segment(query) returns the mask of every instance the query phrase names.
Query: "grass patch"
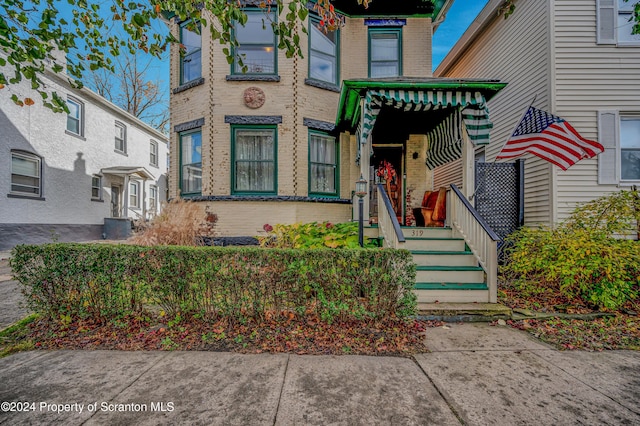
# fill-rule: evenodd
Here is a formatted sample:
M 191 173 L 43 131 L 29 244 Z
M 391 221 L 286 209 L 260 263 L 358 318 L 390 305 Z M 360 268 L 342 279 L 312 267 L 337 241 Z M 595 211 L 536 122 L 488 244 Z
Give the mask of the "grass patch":
M 31 325 L 40 317 L 36 314 L 31 314 L 14 324 L 0 331 L 0 359 L 14 353 L 31 350 L 35 347 L 35 345 L 31 337 Z

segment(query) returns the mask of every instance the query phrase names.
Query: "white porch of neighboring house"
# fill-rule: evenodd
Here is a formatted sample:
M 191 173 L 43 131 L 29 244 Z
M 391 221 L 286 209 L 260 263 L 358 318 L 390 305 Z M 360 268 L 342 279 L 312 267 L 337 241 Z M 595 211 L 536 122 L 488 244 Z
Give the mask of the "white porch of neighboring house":
M 367 181 L 369 196 L 364 198 L 363 217 L 372 225 L 367 234 L 381 238 L 385 247 L 409 249 L 417 264 L 416 291 L 419 302 L 497 302 L 497 236 L 476 212 L 468 200 L 474 191 L 474 173 L 475 147 L 489 144 L 489 133 L 492 126 L 486 102 L 507 84 L 492 80 L 466 80 L 431 78 L 391 78 L 381 79 L 348 80 L 343 82 L 336 129 L 356 147 L 358 166 L 351 169 Z M 433 170 L 462 158 L 462 187 L 458 189 L 451 181 L 448 186 L 444 227 L 417 227 L 409 221 L 427 191 L 434 191 Z M 375 170 L 388 159 L 394 166 L 394 185 L 383 185 Z M 358 201 L 354 196 L 354 220 L 359 216 Z M 414 201 L 406 195 L 415 191 Z
M 111 218 L 121 218 L 134 220 L 139 219 L 144 221 L 147 220 L 147 181 L 154 181 L 155 177 L 146 169 L 142 167 L 117 166 L 104 168 L 100 171 L 105 177 L 109 178 L 111 187 Z M 138 206 L 130 206 L 130 184 L 133 180 L 139 182 L 140 193 L 136 194 L 138 198 Z M 119 188 L 118 193 L 115 193 L 114 188 Z

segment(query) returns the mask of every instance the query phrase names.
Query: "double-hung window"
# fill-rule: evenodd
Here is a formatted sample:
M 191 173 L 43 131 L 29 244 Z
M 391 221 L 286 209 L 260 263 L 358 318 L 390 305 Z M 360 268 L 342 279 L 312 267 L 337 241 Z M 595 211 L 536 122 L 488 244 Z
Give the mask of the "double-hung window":
M 11 193 L 15 195 L 21 195 L 35 197 L 41 197 L 42 191 L 41 168 L 41 158 L 33 154 L 22 152 L 11 152 Z
M 200 27 L 193 28 L 189 22 L 180 25 L 180 40 L 182 48 L 180 63 L 180 84 L 184 84 L 200 78 L 202 74 L 201 53 L 201 40 Z
M 598 155 L 598 183 L 613 185 L 637 185 L 640 181 L 640 112 L 622 112 L 615 110 L 600 110 L 598 114 L 598 142 L 603 145 L 605 151 Z
M 201 130 L 198 130 L 180 133 L 180 185 L 181 195 L 200 195 L 202 190 L 202 143 Z
M 150 165 L 156 167 L 158 167 L 158 143 L 155 141 L 151 140 L 150 143 Z
M 94 200 L 102 200 L 102 177 L 99 175 L 93 175 L 92 177 L 91 192 L 91 199 Z
M 115 150 L 121 153 L 126 153 L 127 146 L 126 141 L 126 126 L 120 122 L 116 122 L 114 127 L 115 133 Z
M 140 186 L 139 182 L 135 181 L 131 181 L 129 184 L 129 207 L 132 208 L 140 208 Z
M 69 97 L 66 102 L 69 110 L 67 117 L 67 131 L 75 135 L 83 136 L 84 126 L 84 107 L 83 103 L 79 101 L 74 98 Z
M 402 75 L 402 57 L 401 28 L 369 28 L 369 77 L 373 78 L 388 77 L 396 77 Z
M 339 84 L 338 69 L 339 35 L 339 30 L 325 32 L 318 28 L 318 18 L 310 18 L 309 29 L 309 36 L 310 40 L 309 47 L 309 78 L 337 85 Z
M 233 192 L 237 194 L 250 193 L 275 194 L 277 189 L 276 130 L 276 126 L 253 126 L 249 127 L 233 126 L 232 131 L 233 162 L 232 169 Z
M 618 43 L 640 44 L 640 34 L 633 34 L 633 29 L 635 22 L 633 14 L 636 1 L 632 0 L 624 1 L 626 0 L 618 0 L 618 10 L 617 23 L 616 27 L 617 31 Z
M 620 139 L 621 161 L 621 179 L 624 181 L 640 181 L 640 116 L 636 117 L 626 116 L 621 116 L 620 121 Z
M 312 195 L 326 195 L 333 196 L 338 195 L 338 144 L 335 138 L 323 133 L 313 131 L 309 131 L 309 193 Z
M 157 210 L 158 196 L 158 187 L 155 185 L 150 185 L 149 192 L 149 198 L 148 203 L 149 211 L 154 214 Z
M 633 34 L 636 23 L 633 17 L 637 0 L 596 0 L 597 10 L 597 43 L 622 46 L 629 45 L 635 46 L 640 45 L 640 34 Z
M 260 74 L 273 75 L 277 74 L 276 61 L 277 50 L 276 45 L 276 37 L 272 28 L 271 23 L 276 21 L 276 15 L 274 11 L 268 12 L 258 9 L 249 9 L 245 11 L 247 18 L 247 22 L 243 25 L 236 21 L 234 25 L 234 35 L 238 45 L 235 49 L 233 69 L 233 74 Z

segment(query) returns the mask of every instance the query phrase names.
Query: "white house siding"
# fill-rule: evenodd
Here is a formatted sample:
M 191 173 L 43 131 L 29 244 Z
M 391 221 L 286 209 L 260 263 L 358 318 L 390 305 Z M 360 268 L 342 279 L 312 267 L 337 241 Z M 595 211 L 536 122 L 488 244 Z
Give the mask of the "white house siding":
M 447 66 L 442 65 L 434 72 L 437 77 L 498 79 L 509 84 L 497 96 L 488 103 L 491 119 L 494 125 L 491 135 L 491 144 L 486 149 L 486 161 L 493 161 L 508 138 L 532 99 L 536 95 L 535 106 L 544 109 L 550 108 L 550 55 L 549 2 L 540 0 L 518 1 L 515 12 L 506 20 L 493 11 L 489 16 L 493 16 L 484 30 Z M 552 209 L 551 191 L 552 181 L 549 163 L 527 155 L 525 163 L 525 224 L 530 225 L 550 222 Z M 501 2 L 491 0 L 486 8 L 495 7 Z
M 459 159 L 437 168 L 433 172 L 433 186 L 432 190 L 442 187 L 449 187 L 450 184 L 454 184 L 461 189 L 463 188 L 462 163 L 462 159 Z
M 116 166 L 144 166 L 154 177 L 154 182 L 148 181 L 145 192 L 149 196 L 149 185 L 154 184 L 158 187 L 159 202 L 165 200 L 167 147 L 166 139 L 126 113 L 119 113 L 113 105 L 86 90 L 73 90 L 57 77 L 45 78 L 48 86 L 64 98 L 69 94 L 84 103 L 84 139 L 66 133 L 67 114 L 55 113 L 41 105 L 41 97 L 29 88 L 26 82 L 6 87 L 0 92 L 0 248 L 5 249 L 18 243 L 45 242 L 58 238 L 63 241 L 101 238 L 104 218 L 111 217 L 110 188 L 111 183 L 119 179 L 103 174 L 102 183 L 102 201 L 91 201 L 92 176 L 101 174 L 101 169 Z M 19 198 L 11 197 L 11 150 L 20 150 L 39 155 L 42 160 L 42 199 Z M 114 127 L 116 119 L 127 126 L 127 156 L 115 152 Z M 15 105 L 10 99 L 13 92 L 22 98 L 30 97 L 35 101 L 35 105 L 20 107 Z M 158 167 L 150 166 L 150 140 L 158 142 Z
M 617 47 L 613 45 L 597 45 L 596 40 L 596 1 L 555 0 L 555 40 L 556 114 L 568 120 L 585 138 L 598 140 L 598 129 L 597 110 L 615 110 L 629 112 L 640 112 L 640 46 L 630 47 Z M 598 185 L 598 159 L 582 160 L 565 172 L 557 169 L 557 220 L 563 220 L 568 216 L 578 203 L 586 202 L 602 195 L 620 190 L 617 185 Z

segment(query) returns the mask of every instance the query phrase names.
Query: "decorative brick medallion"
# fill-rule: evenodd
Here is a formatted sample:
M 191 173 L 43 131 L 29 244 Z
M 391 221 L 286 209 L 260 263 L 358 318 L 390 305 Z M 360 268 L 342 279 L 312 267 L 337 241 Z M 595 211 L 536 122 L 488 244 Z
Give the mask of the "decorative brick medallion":
M 254 109 L 260 108 L 264 104 L 265 100 L 265 94 L 260 88 L 256 87 L 250 87 L 244 90 L 243 96 L 244 102 L 247 107 Z

